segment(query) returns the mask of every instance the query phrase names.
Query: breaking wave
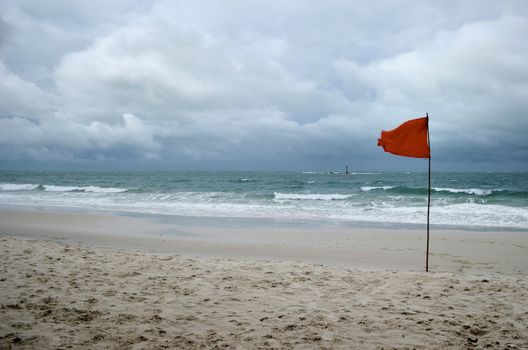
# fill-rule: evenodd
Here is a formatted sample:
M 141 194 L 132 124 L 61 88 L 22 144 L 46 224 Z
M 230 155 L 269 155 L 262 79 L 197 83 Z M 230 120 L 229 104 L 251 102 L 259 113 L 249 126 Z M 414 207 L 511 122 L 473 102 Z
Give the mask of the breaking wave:
M 40 185 L 30 184 L 19 184 L 5 183 L 1 183 L 0 186 L 0 190 L 5 191 L 14 191 L 29 190 L 33 190 L 37 189 Z
M 26 191 L 41 190 L 51 192 L 80 192 L 103 193 L 120 193 L 128 191 L 128 189 L 120 188 L 109 187 L 89 186 L 66 186 L 48 185 L 26 184 L 0 183 L 0 191 Z
M 337 194 L 304 194 L 286 193 L 282 193 L 274 192 L 274 200 L 278 201 L 293 200 L 319 200 L 323 201 L 340 200 L 344 200 L 350 198 L 354 196 L 353 194 L 349 195 Z
M 108 187 L 88 186 L 65 186 L 45 185 L 40 186 L 46 191 L 55 192 L 82 192 L 105 193 L 120 193 L 125 192 L 129 189 Z
M 366 192 L 369 191 L 381 189 L 384 190 L 389 190 L 395 187 L 393 186 L 364 186 L 360 188 L 362 189 L 361 190 Z
M 463 195 L 486 196 L 496 196 L 519 197 L 528 197 L 528 192 L 523 192 L 500 189 L 491 189 L 469 188 L 444 188 L 434 187 L 431 189 L 433 193 L 442 193 L 446 195 Z M 360 189 L 365 192 L 372 191 L 386 191 L 392 193 L 405 195 L 420 194 L 427 194 L 427 188 L 423 187 L 409 187 L 387 186 L 362 186 Z

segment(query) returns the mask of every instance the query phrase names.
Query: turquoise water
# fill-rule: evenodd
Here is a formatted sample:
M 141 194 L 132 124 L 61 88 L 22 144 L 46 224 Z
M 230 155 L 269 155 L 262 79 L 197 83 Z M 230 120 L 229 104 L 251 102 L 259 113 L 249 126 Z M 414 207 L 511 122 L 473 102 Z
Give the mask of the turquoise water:
M 49 208 L 65 208 L 95 211 L 121 212 L 168 215 L 256 218 L 372 224 L 424 224 L 426 220 L 427 202 L 427 173 L 385 172 L 353 172 L 349 174 L 318 172 L 188 172 L 0 172 L 0 205 L 4 207 Z M 528 229 L 528 173 L 432 173 L 432 195 L 431 224 L 439 226 L 481 228 Z

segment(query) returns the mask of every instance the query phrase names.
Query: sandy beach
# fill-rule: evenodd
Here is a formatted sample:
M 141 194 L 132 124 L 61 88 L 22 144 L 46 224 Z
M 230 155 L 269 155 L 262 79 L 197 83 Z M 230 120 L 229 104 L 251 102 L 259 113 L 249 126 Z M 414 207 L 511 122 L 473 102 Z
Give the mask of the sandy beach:
M 416 1 L 184 1 L 154 0 L 84 1 L 0 0 L 0 350 L 89 350 L 192 349 L 202 350 L 313 349 L 374 350 L 528 349 L 528 0 Z
M 423 272 L 425 239 L 423 230 L 306 226 L 207 220 L 167 220 L 75 213 L 59 213 L 0 210 L 2 265 L 0 275 L 0 348 L 48 349 L 67 348 L 145 348 L 208 349 L 221 348 L 348 349 L 395 348 L 399 349 L 492 348 L 519 349 L 528 348 L 528 235 L 524 232 L 481 232 L 446 230 L 433 231 L 430 273 Z

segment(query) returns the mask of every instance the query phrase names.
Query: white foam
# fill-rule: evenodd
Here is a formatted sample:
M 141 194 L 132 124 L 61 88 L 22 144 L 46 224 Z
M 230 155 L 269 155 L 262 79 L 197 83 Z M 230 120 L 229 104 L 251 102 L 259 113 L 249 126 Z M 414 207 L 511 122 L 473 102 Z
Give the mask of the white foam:
M 388 190 L 394 188 L 394 186 L 362 186 L 360 189 L 363 191 L 369 191 L 379 189 Z
M 5 183 L 1 183 L 0 186 L 0 190 L 5 191 L 10 191 L 29 190 L 33 190 L 37 189 L 40 185 L 30 184 L 19 184 Z
M 274 199 L 279 201 L 290 200 L 320 200 L 324 201 L 337 200 L 344 200 L 355 195 L 331 194 L 304 194 L 286 193 L 282 193 L 274 192 Z
M 75 192 L 31 191 L 0 191 L 0 205 L 9 206 L 27 206 L 77 208 L 106 211 L 116 211 L 191 216 L 250 217 L 321 220 L 335 220 L 347 222 L 378 222 L 412 224 L 426 224 L 427 207 L 425 202 L 403 202 L 393 199 L 398 197 L 385 196 L 381 198 L 364 200 L 365 196 L 357 196 L 358 201 L 346 200 L 355 194 L 332 194 L 274 193 L 273 197 L 249 197 L 239 193 L 229 192 L 187 192 L 165 193 L 144 193 L 128 192 L 122 195 L 117 195 L 93 192 L 85 193 L 87 187 L 62 186 L 62 191 L 69 190 Z M 528 229 L 528 208 L 477 203 L 483 198 L 475 198 L 475 202 L 465 203 L 453 203 L 445 198 L 433 199 L 431 210 L 431 224 L 438 225 L 488 227 L 502 227 Z
M 528 209 L 524 208 L 518 208 L 496 205 L 484 205 L 472 203 L 465 203 L 463 204 L 455 204 L 440 206 L 433 205 L 431 209 L 431 223 L 435 225 L 443 225 L 467 227 L 469 226 L 478 227 L 502 227 L 528 229 Z M 415 207 L 404 207 L 391 205 L 390 203 L 380 204 L 358 209 L 332 210 L 326 218 L 345 221 L 370 222 L 405 223 L 412 224 L 426 224 L 427 206 Z
M 492 194 L 493 190 L 483 189 L 474 188 L 472 189 L 465 189 L 445 188 L 433 188 L 434 191 L 441 192 L 439 191 L 454 193 L 462 193 L 478 195 L 483 196 Z
M 81 187 L 77 186 L 65 186 L 47 185 L 43 185 L 44 191 L 55 192 L 70 192 L 75 191 L 82 192 L 105 193 L 119 193 L 127 191 L 127 189 L 119 188 L 108 187 L 88 186 Z

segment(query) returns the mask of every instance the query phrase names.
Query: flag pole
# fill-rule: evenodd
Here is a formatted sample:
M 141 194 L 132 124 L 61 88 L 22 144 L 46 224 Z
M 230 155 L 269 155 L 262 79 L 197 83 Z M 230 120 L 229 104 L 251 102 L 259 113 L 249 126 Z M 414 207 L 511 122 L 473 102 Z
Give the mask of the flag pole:
M 426 273 L 429 269 L 429 249 L 430 227 L 431 184 L 431 157 L 430 146 L 429 123 L 429 117 L 427 112 L 425 117 L 409 120 L 403 123 L 393 130 L 387 131 L 382 131 L 377 145 L 383 147 L 383 151 L 402 156 L 420 158 L 429 158 L 428 163 L 428 190 L 427 213 L 427 237 L 426 260 Z
M 428 165 L 428 197 L 427 220 L 427 236 L 426 259 L 426 272 L 428 272 L 429 268 L 429 241 L 430 233 L 429 235 L 430 227 L 430 212 L 431 190 L 431 154 L 429 154 Z M 428 113 L 426 113 L 427 123 L 427 136 L 429 148 L 430 151 L 430 147 L 429 124 L 429 118 Z

